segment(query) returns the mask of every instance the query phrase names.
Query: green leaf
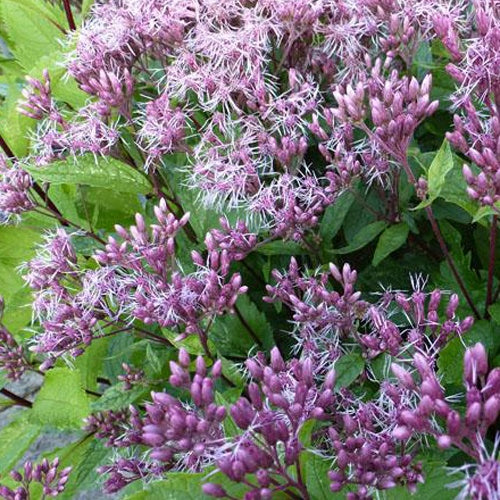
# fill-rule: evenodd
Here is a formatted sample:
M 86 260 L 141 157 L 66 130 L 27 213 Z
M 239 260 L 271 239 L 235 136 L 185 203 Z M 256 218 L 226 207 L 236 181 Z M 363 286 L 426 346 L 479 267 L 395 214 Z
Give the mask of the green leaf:
M 500 303 L 496 303 L 489 306 L 488 311 L 493 321 L 500 325 Z
M 424 464 L 425 483 L 417 485 L 417 491 L 413 494 L 409 492 L 407 488 L 399 487 L 386 491 L 386 500 L 414 500 L 418 499 L 433 500 L 452 500 L 457 498 L 458 492 L 456 488 L 450 488 L 450 484 L 460 479 L 460 475 L 450 475 L 446 470 L 446 463 L 442 462 L 428 462 Z
M 257 252 L 267 256 L 280 255 L 301 255 L 307 253 L 303 247 L 297 243 L 290 241 L 273 241 L 260 246 L 257 248 Z
M 341 228 L 344 220 L 354 200 L 353 194 L 347 191 L 338 197 L 334 204 L 330 205 L 326 209 L 319 228 L 320 235 L 325 243 L 330 243 L 333 238 Z
M 442 376 L 443 383 L 450 384 L 460 385 L 463 377 L 463 360 L 466 348 L 474 345 L 478 342 L 482 343 L 489 354 L 495 354 L 500 344 L 499 331 L 494 331 L 493 324 L 485 320 L 481 320 L 476 322 L 471 329 L 459 338 L 453 338 L 441 351 L 438 361 L 439 374 Z
M 454 165 L 452 152 L 449 144 L 447 140 L 444 140 L 442 145 L 431 164 L 427 172 L 428 194 L 427 199 L 421 202 L 415 209 L 421 209 L 431 204 L 440 194 L 445 184 L 447 175 L 452 169 Z
M 386 257 L 406 243 L 409 231 L 409 226 L 403 222 L 386 228 L 379 238 L 372 262 L 375 267 L 386 258 Z
M 206 498 L 201 489 L 205 475 L 202 473 L 190 473 L 172 472 L 168 474 L 168 479 L 160 481 L 153 482 L 146 486 L 144 490 L 125 497 L 124 500 L 196 500 Z
M 123 384 L 119 383 L 108 388 L 98 400 L 91 403 L 91 407 L 92 411 L 99 411 L 110 410 L 117 411 L 121 409 L 126 408 L 137 400 L 147 396 L 148 393 L 148 389 L 139 385 L 134 386 L 129 390 L 124 390 Z
M 61 368 L 57 367 L 47 372 L 45 376 L 44 383 L 34 402 L 32 410 L 32 418 L 34 422 L 59 428 L 71 428 L 80 429 L 82 425 L 82 421 L 89 413 L 89 401 L 85 392 L 82 387 L 81 378 L 81 373 L 77 370 L 71 370 L 67 368 Z
M 306 452 L 301 455 L 301 462 L 305 477 L 307 490 L 311 499 L 318 500 L 328 500 L 345 498 L 345 493 L 334 494 L 330 489 L 330 481 L 328 477 L 328 472 L 333 469 L 332 460 L 326 460 L 310 452 Z
M 351 353 L 343 356 L 335 362 L 334 368 L 336 375 L 336 388 L 347 387 L 358 378 L 359 375 L 363 372 L 365 365 L 363 358 L 359 353 Z
M 62 450 L 57 450 L 56 454 L 61 460 L 61 467 L 71 466 L 73 469 L 69 477 L 69 480 L 63 492 L 57 496 L 59 500 L 70 500 L 75 498 L 77 492 L 93 489 L 101 482 L 102 474 L 97 473 L 97 468 L 107 463 L 114 452 L 113 449 L 104 445 L 104 440 L 88 438 L 75 444 L 72 444 L 66 448 L 67 452 L 62 454 Z
M 345 254 L 353 252 L 362 248 L 372 241 L 374 239 L 384 230 L 387 225 L 387 223 L 383 221 L 376 221 L 364 227 L 355 235 L 350 244 L 346 246 L 339 249 L 333 250 L 333 253 L 338 254 Z
M 41 429 L 40 425 L 30 422 L 27 417 L 27 412 L 23 411 L 19 417 L 1 429 L 0 434 L 0 474 L 7 472 L 15 466 L 39 434 Z
M 149 181 L 144 175 L 128 165 L 116 159 L 107 157 L 95 157 L 91 154 L 84 154 L 76 159 L 70 158 L 66 160 L 54 162 L 44 167 L 26 166 L 25 168 L 37 181 L 55 184 L 81 184 L 94 187 L 110 189 L 122 193 L 134 193 L 147 194 L 151 188 Z
M 249 351 L 257 345 L 259 345 L 259 350 L 270 350 L 274 344 L 272 329 L 265 316 L 246 295 L 241 295 L 235 303 L 242 318 L 235 314 L 222 316 L 216 319 L 210 332 L 210 337 L 217 349 L 222 355 L 227 356 L 247 358 Z
M 75 360 L 75 365 L 81 374 L 83 387 L 94 391 L 97 387 L 97 377 L 101 374 L 105 357 L 106 357 L 107 353 L 109 338 L 101 338 L 93 341 L 90 345 L 86 347 L 85 352 Z
M 2 0 L 0 3 L 2 19 L 6 27 L 9 40 L 12 42 L 11 49 L 17 59 L 26 70 L 30 69 L 36 61 L 59 47 L 59 39 L 64 38 L 64 33 L 57 26 L 60 22 L 59 11 L 50 4 L 41 0 Z
M 3 319 L 5 326 L 15 333 L 30 322 L 32 313 L 29 306 L 31 302 L 31 294 L 20 274 L 18 268 L 22 263 L 32 258 L 35 252 L 35 247 L 41 238 L 39 233 L 21 226 L 0 226 L 0 293 L 5 299 L 5 308 Z

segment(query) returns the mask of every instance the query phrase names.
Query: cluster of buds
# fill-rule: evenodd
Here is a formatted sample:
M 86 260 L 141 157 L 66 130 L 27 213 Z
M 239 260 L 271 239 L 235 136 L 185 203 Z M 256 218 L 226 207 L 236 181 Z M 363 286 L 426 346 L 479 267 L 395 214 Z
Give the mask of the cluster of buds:
M 296 138 L 285 136 L 281 137 L 278 141 L 274 136 L 263 134 L 260 147 L 268 154 L 272 155 L 280 164 L 287 167 L 291 166 L 294 160 L 301 159 L 305 154 L 308 148 L 308 144 L 307 139 L 303 136 Z
M 10 380 L 18 380 L 31 366 L 25 355 L 23 347 L 19 345 L 10 332 L 0 323 L 0 368 L 6 372 L 7 376 Z
M 371 495 L 377 490 L 386 490 L 404 484 L 411 492 L 415 492 L 418 483 L 423 482 L 422 467 L 399 441 L 390 433 L 395 424 L 399 400 L 394 397 L 390 388 L 381 386 L 381 395 L 378 400 L 364 402 L 346 390 L 341 391 L 339 398 L 339 411 L 334 424 L 327 430 L 335 458 L 335 469 L 327 473 L 331 481 L 330 487 L 333 492 L 338 492 L 348 485 L 357 485 L 357 492 L 350 497 L 357 500 L 373 498 Z
M 341 270 L 336 266 L 330 263 L 330 273 L 323 272 L 312 276 L 308 276 L 300 272 L 297 261 L 293 258 L 285 275 L 274 269 L 271 274 L 277 283 L 273 286 L 266 285 L 268 296 L 263 299 L 268 302 L 280 301 L 291 309 L 296 327 L 295 334 L 306 351 L 314 355 L 322 355 L 326 354 L 336 359 L 340 354 L 337 347 L 339 338 L 346 338 L 351 335 L 357 322 L 364 317 L 368 304 L 360 298 L 361 293 L 354 290 L 357 277 L 357 272 L 346 263 Z M 329 282 L 331 278 L 343 288 L 341 292 L 329 289 Z
M 417 383 L 411 373 L 398 364 L 392 364 L 392 370 L 402 387 L 416 395 L 418 403 L 415 408 L 409 406 L 401 411 L 398 417 L 399 425 L 392 431 L 395 438 L 406 441 L 413 433 L 428 434 L 436 437 L 438 446 L 443 449 L 455 446 L 468 454 L 475 459 L 479 458 L 480 443 L 488 430 L 496 421 L 500 412 L 500 369 L 496 368 L 489 371 L 486 351 L 482 344 L 478 343 L 472 347 L 467 349 L 464 356 L 464 379 L 466 408 L 464 417 L 447 401 L 444 391 L 438 380 L 433 363 L 420 353 L 413 355 L 413 364 L 420 375 L 420 383 Z M 437 423 L 440 419 L 444 424 L 444 429 Z
M 366 82 L 360 82 L 354 87 L 348 84 L 345 89 L 339 85 L 333 94 L 339 106 L 331 112 L 342 122 L 349 121 L 369 134 L 369 138 L 398 160 L 406 157 L 406 152 L 414 132 L 421 122 L 436 111 L 439 105 L 438 101 L 430 101 L 430 94 L 432 83 L 432 75 L 428 74 L 420 84 L 414 77 L 400 76 L 397 70 L 392 70 L 388 76 L 384 75 L 381 60 L 377 59 L 373 65 L 371 61 L 367 61 L 372 70 Z M 373 131 L 369 130 L 364 122 L 368 112 L 375 127 Z M 366 92 L 368 96 L 368 105 L 366 101 Z
M 200 355 L 196 360 L 196 372 L 192 378 L 189 372 L 190 355 L 182 348 L 178 357 L 178 362 L 170 361 L 171 375 L 169 381 L 175 387 L 188 390 L 194 406 L 190 407 L 168 393 L 163 392 L 152 393 L 152 402 L 146 404 L 146 415 L 142 423 L 141 442 L 154 450 L 149 454 L 152 459 L 164 464 L 173 464 L 180 462 L 191 471 L 199 470 L 202 464 L 210 461 L 212 453 L 221 445 L 224 439 L 221 423 L 226 418 L 226 408 L 215 403 L 214 383 L 222 375 L 222 366 L 220 360 L 214 363 L 208 376 L 206 363 Z
M 21 92 L 24 98 L 18 105 L 18 111 L 26 116 L 36 120 L 40 120 L 46 116 L 50 115 L 54 119 L 60 121 L 60 115 L 55 109 L 51 93 L 51 83 L 48 71 L 46 68 L 42 74 L 42 79 L 38 80 L 29 76 L 25 77 L 28 84 Z
M 458 295 L 454 294 L 449 297 L 447 305 L 443 303 L 443 293 L 438 288 L 429 293 L 425 293 L 417 283 L 412 293 L 408 294 L 401 292 L 386 295 L 379 304 L 369 307 L 368 316 L 370 330 L 358 338 L 361 345 L 367 348 L 369 357 L 373 357 L 385 351 L 396 357 L 408 343 L 435 358 L 448 341 L 467 332 L 473 326 L 473 318 L 469 316 L 462 320 L 456 319 L 456 313 L 459 303 Z M 406 327 L 397 326 L 389 317 L 393 310 L 392 303 L 394 303 L 396 310 L 404 314 L 408 323 Z M 445 319 L 443 320 L 439 317 L 438 308 L 445 306 Z
M 70 466 L 59 471 L 59 459 L 55 458 L 51 463 L 46 458 L 39 464 L 34 464 L 28 460 L 24 465 L 22 471 L 12 471 L 10 474 L 13 480 L 21 484 L 14 489 L 0 485 L 0 495 L 7 500 L 30 500 L 30 485 L 33 483 L 40 483 L 43 493 L 43 497 L 55 497 L 64 491 L 67 482 L 72 468 Z
M 462 118 L 457 115 L 454 116 L 455 131 L 446 134 L 451 144 L 468 157 L 470 161 L 479 167 L 479 173 L 475 173 L 468 165 L 464 165 L 463 174 L 467 183 L 467 194 L 473 199 L 486 206 L 492 206 L 498 213 L 500 209 L 494 206 L 500 201 L 500 118 L 498 112 L 486 119 L 481 117 L 469 99 L 463 105 L 467 115 Z
M 122 363 L 122 367 L 125 373 L 118 375 L 117 378 L 119 381 L 123 382 L 123 389 L 127 391 L 131 389 L 135 385 L 142 383 L 144 380 L 144 376 L 145 374 L 143 370 L 132 367 L 126 363 Z
M 85 424 L 83 428 L 86 431 L 93 434 L 100 439 L 106 440 L 105 445 L 108 447 L 120 447 L 127 446 L 131 444 L 126 431 L 131 421 L 131 414 L 134 415 L 135 409 L 131 408 L 130 410 L 124 409 L 116 411 L 110 410 L 94 413 L 85 419 Z
M 262 353 L 246 361 L 246 366 L 254 381 L 250 382 L 247 388 L 247 396 L 240 398 L 231 408 L 230 413 L 235 423 L 243 432 L 216 463 L 220 471 L 233 481 L 249 483 L 246 479 L 248 475 L 255 475 L 258 484 L 248 492 L 249 498 L 271 498 L 273 491 L 283 489 L 281 482 L 285 480 L 285 488 L 289 487 L 303 493 L 305 487 L 300 478 L 296 480 L 286 473 L 287 468 L 297 463 L 303 447 L 299 439 L 299 432 L 305 422 L 310 419 L 325 420 L 334 403 L 333 387 L 335 382 L 335 371 L 322 374 L 324 378 L 322 384 L 317 384 L 318 368 L 310 357 L 303 360 L 294 359 L 286 364 L 277 348 L 273 348 L 269 365 Z M 217 497 L 226 496 L 221 487 L 210 483 L 204 486 L 204 493 Z
M 9 167 L 2 156 L 0 159 L 0 224 L 4 218 L 8 220 L 9 218 L 30 210 L 35 207 L 35 203 L 29 194 L 29 190 L 34 182 L 28 173 L 17 166 Z
M 239 261 L 244 259 L 255 247 L 258 241 L 257 235 L 250 232 L 244 221 L 238 220 L 233 228 L 225 216 L 219 219 L 220 229 L 213 229 L 205 236 L 205 245 L 209 251 L 221 250 L 227 253 L 227 258 L 231 261 Z
M 118 108 L 121 114 L 125 116 L 128 114 L 128 106 L 130 98 L 134 90 L 134 80 L 129 70 L 125 67 L 119 75 L 112 71 L 106 71 L 102 68 L 99 73 L 99 78 L 95 77 L 90 77 L 80 84 L 80 88 L 91 95 L 95 95 L 99 97 L 99 102 L 98 109 L 101 115 L 108 116 L 112 108 Z

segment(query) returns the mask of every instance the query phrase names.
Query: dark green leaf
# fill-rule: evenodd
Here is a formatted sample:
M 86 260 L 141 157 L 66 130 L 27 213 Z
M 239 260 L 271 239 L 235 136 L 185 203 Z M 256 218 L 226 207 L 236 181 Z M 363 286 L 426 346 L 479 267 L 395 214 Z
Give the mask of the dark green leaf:
M 389 255 L 405 244 L 409 233 L 409 226 L 403 222 L 386 228 L 379 238 L 372 262 L 373 266 L 377 266 L 381 262 Z
M 365 364 L 361 355 L 357 353 L 351 353 L 341 357 L 340 359 L 336 361 L 334 367 L 336 375 L 336 387 L 339 388 L 348 386 L 357 379 L 359 375 L 363 372 Z
M 369 243 L 374 239 L 384 230 L 387 225 L 387 223 L 383 221 L 376 221 L 364 227 L 355 235 L 350 244 L 344 247 L 339 249 L 333 250 L 333 253 L 340 254 L 345 254 L 353 252 L 362 248 Z
M 325 243 L 325 244 L 329 244 L 333 238 L 341 228 L 345 218 L 354 200 L 354 196 L 349 192 L 347 191 L 338 197 L 334 204 L 328 206 L 325 212 L 320 225 L 320 235 Z

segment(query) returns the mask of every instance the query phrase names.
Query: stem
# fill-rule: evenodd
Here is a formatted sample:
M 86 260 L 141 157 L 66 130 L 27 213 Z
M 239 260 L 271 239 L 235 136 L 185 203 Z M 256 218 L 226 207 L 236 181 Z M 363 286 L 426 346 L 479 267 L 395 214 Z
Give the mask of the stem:
M 262 349 L 263 345 L 261 341 L 255 332 L 243 316 L 241 312 L 237 306 L 236 307 L 236 303 L 233 307 L 238 318 L 241 323 L 248 332 L 254 341 L 255 341 Z
M 39 207 L 44 208 L 51 213 L 46 213 L 42 211 L 35 209 L 34 211 L 48 217 L 52 217 L 59 221 L 62 225 L 68 227 L 72 227 L 82 232 L 87 236 L 92 238 L 98 242 L 104 245 L 107 243 L 97 235 L 91 231 L 88 231 L 70 221 L 63 216 L 59 212 L 55 212 L 46 207 Z
M 449 252 L 437 222 L 430 206 L 426 206 L 425 210 L 434 233 L 439 244 L 442 252 L 462 293 L 474 314 L 477 319 L 481 319 L 481 316 L 472 299 L 468 292 L 451 255 Z
M 487 287 L 487 291 L 485 307 L 485 318 L 489 319 L 490 316 L 488 310 L 489 306 L 494 302 L 493 297 L 493 285 L 495 264 L 496 242 L 497 228 L 498 216 L 494 215 L 492 219 L 492 225 L 490 231 L 490 242 L 489 248 L 490 252 L 489 257 L 488 276 Z
M 451 255 L 448 249 L 436 219 L 433 213 L 431 206 L 426 206 L 425 211 L 435 236 L 438 242 L 442 252 L 458 285 L 468 304 L 477 319 L 481 319 L 481 316 L 470 295 Z M 413 173 L 406 157 L 403 155 L 400 160 L 411 183 L 416 187 L 417 181 Z
M 15 402 L 17 405 L 25 407 L 30 408 L 32 407 L 32 403 L 26 399 L 13 393 L 7 389 L 3 388 L 1 390 L 0 388 L 0 393 Z
M 44 201 L 49 209 L 55 213 L 61 215 L 55 204 L 51 201 L 47 194 L 40 185 L 35 182 L 33 184 L 33 188 L 35 191 Z M 1 134 L 0 135 L 0 148 L 4 151 L 6 155 L 10 160 L 14 162 L 18 162 L 18 159 Z
M 75 29 L 76 31 L 76 26 L 71 7 L 70 2 L 70 0 L 63 0 L 64 9 L 66 14 L 66 16 L 70 30 L 74 31 Z

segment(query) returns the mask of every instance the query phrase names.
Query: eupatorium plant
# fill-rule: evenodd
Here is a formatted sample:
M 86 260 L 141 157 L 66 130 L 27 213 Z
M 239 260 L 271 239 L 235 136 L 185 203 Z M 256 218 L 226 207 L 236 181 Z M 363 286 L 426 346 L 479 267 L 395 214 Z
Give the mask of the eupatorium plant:
M 2 405 L 22 407 L 9 423 L 0 417 L 0 440 L 5 458 L 0 461 L 0 496 L 7 499 L 80 498 L 95 494 L 133 500 L 150 498 L 315 499 L 428 498 L 437 494 L 447 498 L 500 499 L 497 423 L 500 411 L 500 267 L 497 250 L 500 203 L 500 8 L 496 0 L 224 0 L 102 0 L 90 1 L 0 0 L 1 39 L 0 174 L 0 358 Z M 69 436 L 63 447 L 42 444 L 49 431 Z M 25 395 L 22 381 L 36 379 L 42 384 Z

